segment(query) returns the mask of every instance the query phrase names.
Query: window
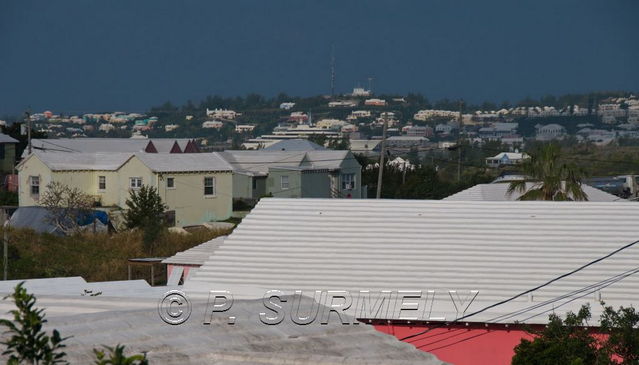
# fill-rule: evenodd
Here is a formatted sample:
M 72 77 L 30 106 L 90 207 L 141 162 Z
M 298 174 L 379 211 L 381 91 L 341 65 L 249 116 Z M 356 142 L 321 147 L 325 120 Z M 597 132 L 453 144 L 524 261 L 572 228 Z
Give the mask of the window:
M 174 177 L 167 177 L 166 183 L 166 187 L 169 189 L 173 189 L 175 188 L 175 184 Z
M 101 192 L 102 191 L 106 190 L 106 176 L 99 176 L 98 179 L 98 188 Z
M 355 188 L 355 174 L 342 174 L 341 177 L 342 190 L 351 190 Z
M 5 144 L 0 144 L 0 159 L 4 160 L 5 158 Z
M 30 176 L 30 191 L 31 195 L 38 196 L 39 196 L 40 188 L 40 180 L 39 176 Z
M 252 189 L 255 190 L 257 189 L 257 179 L 254 177 L 252 177 Z
M 289 189 L 289 176 L 281 176 L 281 188 L 282 190 L 286 190 Z
M 133 189 L 138 189 L 142 187 L 142 178 L 140 177 L 134 177 L 130 178 L 130 188 Z
M 213 177 L 205 177 L 204 180 L 204 195 L 207 196 L 214 196 L 215 194 L 215 178 Z

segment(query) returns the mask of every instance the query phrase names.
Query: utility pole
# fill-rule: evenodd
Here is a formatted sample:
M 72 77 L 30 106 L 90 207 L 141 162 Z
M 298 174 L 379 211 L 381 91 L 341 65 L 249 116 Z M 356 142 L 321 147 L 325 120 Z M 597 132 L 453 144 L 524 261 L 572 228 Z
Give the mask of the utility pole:
M 7 231 L 8 227 L 7 220 L 7 213 L 5 209 L 0 209 L 0 221 L 2 225 L 3 235 L 3 280 L 6 281 L 8 277 L 8 235 Z
M 383 177 L 384 161 L 386 150 L 386 146 L 387 124 L 387 115 L 384 115 L 383 120 L 383 132 L 381 145 L 381 149 L 379 167 L 378 179 L 377 186 L 376 199 L 380 199 L 381 197 L 382 181 Z
M 461 181 L 462 165 L 462 148 L 461 144 L 462 140 L 463 120 L 462 114 L 463 110 L 463 101 L 459 101 L 459 112 L 458 135 L 457 145 L 458 155 L 458 168 L 457 181 L 459 182 Z
M 330 64 L 331 72 L 330 78 L 331 88 L 331 96 L 332 98 L 335 94 L 335 52 L 334 45 L 331 45 L 331 66 Z
M 31 134 L 32 124 L 29 111 L 25 111 L 25 116 L 27 124 L 27 128 L 28 148 L 28 154 L 30 154 L 32 153 L 32 149 Z

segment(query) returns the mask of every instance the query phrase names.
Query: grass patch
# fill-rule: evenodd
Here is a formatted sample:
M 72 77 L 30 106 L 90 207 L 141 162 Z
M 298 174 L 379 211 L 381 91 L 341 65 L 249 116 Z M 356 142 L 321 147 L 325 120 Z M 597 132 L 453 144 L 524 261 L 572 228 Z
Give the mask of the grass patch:
M 167 257 L 229 232 L 220 230 L 198 230 L 186 235 L 177 233 L 165 232 L 158 238 L 153 252 L 146 252 L 142 240 L 142 231 L 128 231 L 112 234 L 103 233 L 97 234 L 86 233 L 63 237 L 54 236 L 49 234 L 39 234 L 29 229 L 10 229 L 8 233 L 9 245 L 8 279 L 48 278 L 55 277 L 81 276 L 89 282 L 98 281 L 126 280 L 128 275 L 127 259 L 131 258 L 148 257 Z M 134 266 L 133 279 L 150 279 L 149 268 Z M 156 265 L 155 283 L 164 283 L 166 276 L 163 265 Z M 0 269 L 3 261 L 0 260 Z

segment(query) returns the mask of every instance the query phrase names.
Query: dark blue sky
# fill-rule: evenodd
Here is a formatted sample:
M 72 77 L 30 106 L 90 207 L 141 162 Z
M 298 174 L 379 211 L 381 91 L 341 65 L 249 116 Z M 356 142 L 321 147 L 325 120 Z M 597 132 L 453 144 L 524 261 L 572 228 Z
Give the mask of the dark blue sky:
M 403 93 L 418 91 L 432 99 L 462 97 L 473 102 L 515 100 L 528 96 L 607 90 L 639 90 L 639 0 L 486 0 L 350 1 L 346 0 L 298 1 L 264 0 L 202 1 L 158 0 L 85 0 L 35 1 L 0 1 L 0 114 L 19 113 L 29 106 L 34 110 L 50 109 L 57 112 L 116 110 L 144 110 L 168 100 L 178 104 L 192 98 L 195 102 L 210 94 L 241 95 L 253 92 L 271 96 L 281 91 L 300 96 L 329 93 L 330 44 L 335 45 L 338 92 L 346 92 L 372 75 L 376 92 Z

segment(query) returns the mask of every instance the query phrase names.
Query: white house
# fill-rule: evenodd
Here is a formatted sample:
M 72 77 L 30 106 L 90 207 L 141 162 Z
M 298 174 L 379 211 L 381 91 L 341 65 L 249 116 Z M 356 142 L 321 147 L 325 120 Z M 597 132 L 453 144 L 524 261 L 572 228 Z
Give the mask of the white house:
M 523 153 L 513 152 L 501 152 L 495 156 L 486 158 L 486 162 L 487 166 L 491 167 L 495 167 L 520 164 L 519 163 L 530 157 Z
M 556 124 L 541 125 L 539 124 L 535 126 L 536 130 L 536 139 L 540 141 L 547 141 L 557 139 L 561 139 L 565 137 L 566 133 L 566 130 L 563 126 Z

